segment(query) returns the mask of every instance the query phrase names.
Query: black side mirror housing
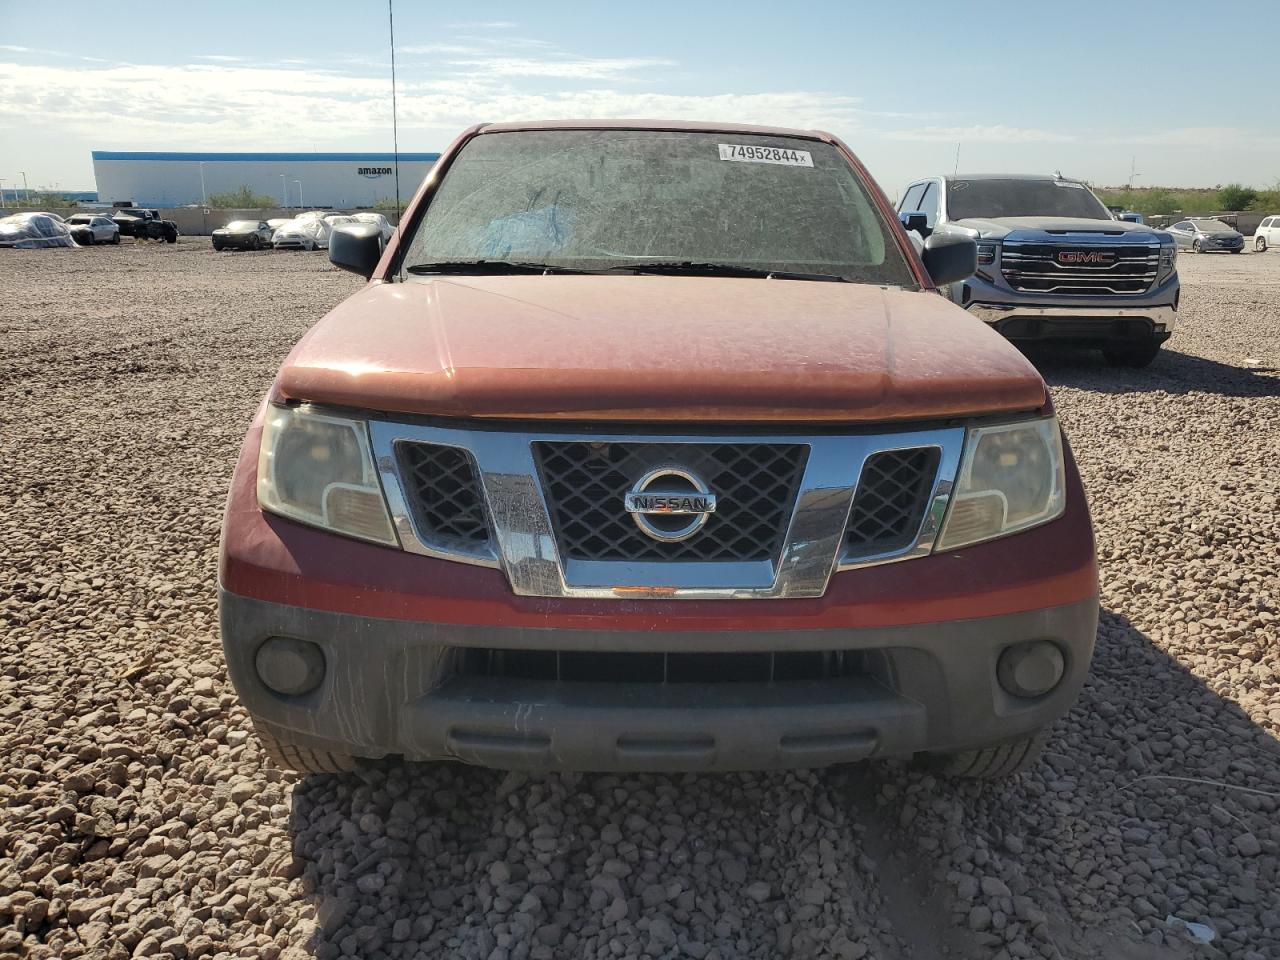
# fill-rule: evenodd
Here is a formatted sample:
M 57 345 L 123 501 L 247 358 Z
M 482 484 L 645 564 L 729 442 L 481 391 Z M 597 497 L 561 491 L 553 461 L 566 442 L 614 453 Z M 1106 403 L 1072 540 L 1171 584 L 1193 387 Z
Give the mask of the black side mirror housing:
M 334 228 L 329 240 L 329 260 L 338 268 L 362 275 L 366 280 L 370 278 L 380 259 L 383 251 L 383 243 L 380 229 L 374 224 L 358 223 L 341 225 Z
M 973 275 L 977 269 L 977 243 L 972 238 L 956 234 L 934 234 L 925 241 L 922 262 L 936 286 L 960 281 Z
M 910 232 L 915 232 L 923 238 L 929 237 L 932 232 L 928 226 L 926 214 L 918 212 L 900 212 L 898 216 L 905 229 Z

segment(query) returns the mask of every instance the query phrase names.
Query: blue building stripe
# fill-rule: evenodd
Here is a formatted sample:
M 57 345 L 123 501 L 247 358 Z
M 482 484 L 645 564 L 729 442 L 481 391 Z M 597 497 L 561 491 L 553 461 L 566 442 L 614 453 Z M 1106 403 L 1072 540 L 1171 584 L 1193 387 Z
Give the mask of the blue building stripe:
M 338 153 L 274 152 L 167 152 L 107 151 L 93 150 L 92 160 L 115 161 L 261 162 L 365 161 L 370 162 L 389 163 L 395 160 L 396 154 L 380 152 L 366 153 L 342 152 Z M 400 161 L 419 162 L 433 162 L 439 159 L 440 153 L 399 153 Z

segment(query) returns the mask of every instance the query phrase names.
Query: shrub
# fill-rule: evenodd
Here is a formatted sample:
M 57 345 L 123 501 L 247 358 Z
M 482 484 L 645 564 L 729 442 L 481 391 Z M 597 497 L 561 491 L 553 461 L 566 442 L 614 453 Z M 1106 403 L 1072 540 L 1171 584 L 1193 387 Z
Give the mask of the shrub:
M 1220 207 L 1225 211 L 1243 211 L 1249 209 L 1258 197 L 1257 191 L 1252 188 L 1236 183 L 1224 185 L 1219 191 L 1218 200 Z
M 229 192 L 209 195 L 208 200 L 208 206 L 216 208 L 251 209 L 273 208 L 278 206 L 278 198 L 254 193 L 248 185 L 242 184 L 237 190 Z

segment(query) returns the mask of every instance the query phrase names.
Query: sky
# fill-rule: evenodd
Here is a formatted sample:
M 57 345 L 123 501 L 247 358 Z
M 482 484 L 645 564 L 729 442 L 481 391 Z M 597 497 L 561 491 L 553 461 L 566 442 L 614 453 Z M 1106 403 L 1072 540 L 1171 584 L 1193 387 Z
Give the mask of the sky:
M 892 198 L 913 178 L 955 170 L 966 172 L 1059 172 L 1101 185 L 1140 185 L 1213 186 L 1233 181 L 1268 188 L 1280 180 L 1280 1 L 1231 3 L 1131 0 L 1074 8 L 1027 2 L 735 2 L 566 3 L 553 0 L 451 4 L 395 1 L 400 149 L 437 152 L 474 122 L 575 117 L 634 117 L 767 123 L 830 130 L 848 142 Z M 385 151 L 392 145 L 387 3 L 374 0 L 283 2 L 0 2 L 0 177 L 5 185 L 69 190 L 94 189 L 90 150 Z

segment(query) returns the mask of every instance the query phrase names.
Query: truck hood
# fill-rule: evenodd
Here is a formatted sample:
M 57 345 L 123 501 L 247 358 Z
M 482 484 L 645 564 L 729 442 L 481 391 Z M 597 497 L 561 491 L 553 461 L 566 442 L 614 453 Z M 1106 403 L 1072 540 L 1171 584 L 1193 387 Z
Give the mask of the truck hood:
M 1119 221 L 1056 217 L 1004 217 L 1000 218 L 972 218 L 953 221 L 950 225 L 977 232 L 978 237 L 985 239 L 1001 239 L 1015 232 L 1078 233 L 1088 233 L 1110 236 L 1124 236 L 1130 234 L 1154 235 L 1156 231 L 1149 225 Z
M 371 284 L 338 306 L 297 344 L 280 371 L 273 397 L 400 413 L 459 417 L 718 422 L 859 422 L 939 418 L 1037 409 L 1046 403 L 1046 387 L 1034 367 L 1003 338 L 939 295 L 858 284 L 757 279 L 631 276 L 518 275 L 450 278 Z

